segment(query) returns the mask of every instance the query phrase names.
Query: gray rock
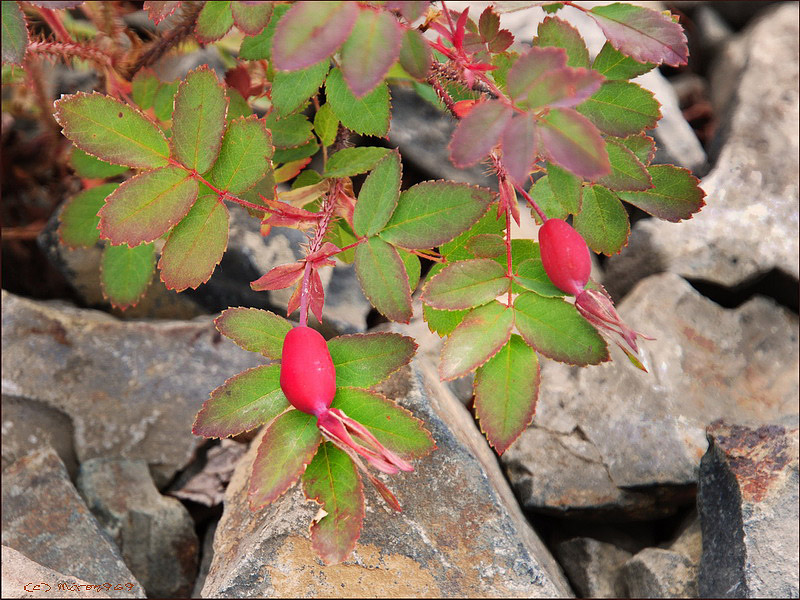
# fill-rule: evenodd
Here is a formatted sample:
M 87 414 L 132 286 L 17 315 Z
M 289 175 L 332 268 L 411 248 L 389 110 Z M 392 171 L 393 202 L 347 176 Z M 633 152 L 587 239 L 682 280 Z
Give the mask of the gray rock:
M 117 545 L 126 564 L 151 597 L 185 597 L 191 592 L 198 565 L 198 541 L 194 529 L 194 523 L 187 510 L 177 499 L 162 496 L 155 487 L 146 464 L 143 460 L 100 458 L 82 462 L 78 482 L 78 489 L 103 529 Z
M 213 546 L 214 538 L 218 523 L 215 521 L 209 525 L 204 535 L 201 551 L 201 560 L 199 570 L 191 596 L 193 598 L 200 598 L 212 561 L 214 554 Z
M 700 460 L 707 449 L 704 427 L 718 417 L 759 424 L 777 422 L 796 426 L 798 419 L 798 318 L 766 298 L 756 298 L 734 310 L 724 309 L 699 294 L 676 274 L 661 274 L 642 281 L 618 308 L 621 315 L 631 327 L 657 339 L 643 344 L 649 375 L 634 369 L 614 346 L 611 351 L 615 361 L 583 369 L 543 360 L 539 405 L 533 424 L 501 458 L 523 506 L 530 510 L 565 513 L 571 516 L 580 511 L 622 518 L 648 518 L 666 515 L 693 501 Z
M 729 43 L 717 75 L 712 71 L 712 102 L 723 111 L 716 145 L 720 148 L 713 171 L 703 179 L 701 186 L 706 192 L 706 206 L 690 220 L 677 225 L 653 219 L 638 221 L 631 243 L 620 255 L 608 261 L 608 279 L 623 271 L 629 279 L 641 278 L 652 272 L 665 270 L 731 287 L 776 268 L 797 279 L 800 269 L 800 247 L 798 243 L 799 169 L 798 164 L 800 116 L 800 93 L 798 89 L 798 4 L 781 3 Z
M 58 410 L 38 401 L 2 394 L 2 464 L 3 470 L 15 461 L 45 445 L 51 446 L 60 457 L 72 479 L 77 476 L 78 464 L 73 443 L 74 432 L 71 421 L 67 415 Z
M 95 584 L 133 584 L 132 591 L 107 591 L 111 597 L 145 597 L 144 591 L 124 563 L 117 549 L 103 532 L 70 481 L 65 468 L 53 449 L 46 447 L 19 460 L 2 472 L 2 543 L 18 551 L 38 564 L 58 572 Z
M 715 422 L 708 430 L 710 447 L 701 464 L 698 495 L 698 503 L 703 539 L 703 547 L 699 578 L 699 592 L 702 597 L 752 598 L 757 597 L 796 597 L 800 594 L 798 554 L 800 539 L 798 532 L 798 430 L 774 425 L 754 428 Z
M 692 598 L 697 597 L 697 566 L 682 554 L 671 550 L 651 547 L 643 550 L 623 565 L 622 571 L 630 598 Z
M 261 512 L 253 513 L 247 505 L 246 488 L 258 441 L 237 468 L 227 492 L 225 512 L 215 535 L 213 561 L 202 593 L 203 597 L 234 596 L 331 596 L 546 597 L 571 595 L 556 563 L 521 514 L 488 446 L 465 409 L 425 366 L 417 362 L 395 374 L 380 390 L 424 420 L 439 448 L 415 464 L 415 472 L 393 478 L 391 485 L 403 505 L 403 513 L 387 514 L 374 493 L 367 491 L 367 511 L 361 537 L 351 557 L 342 564 L 324 567 L 311 548 L 307 526 L 317 511 L 316 505 L 304 501 L 299 485 Z
M 556 545 L 555 554 L 579 597 L 590 598 L 619 598 L 626 597 L 626 588 L 620 572 L 622 565 L 631 557 L 630 553 L 612 544 L 586 537 L 580 537 L 563 541 Z
M 79 461 L 108 455 L 147 460 L 160 488 L 189 462 L 202 439 L 190 433 L 194 416 L 211 391 L 235 373 L 263 363 L 263 358 L 239 348 L 216 332 L 209 317 L 189 322 L 123 322 L 99 311 L 79 309 L 57 302 L 38 302 L 24 299 L 2 291 L 2 393 L 41 402 L 69 416 L 73 424 L 75 452 Z
M 62 597 L 90 598 L 111 598 L 102 589 L 92 589 L 95 584 L 91 584 L 83 580 L 68 576 L 38 564 L 13 548 L 2 545 L 2 598 L 36 598 L 41 599 L 52 598 L 58 595 Z

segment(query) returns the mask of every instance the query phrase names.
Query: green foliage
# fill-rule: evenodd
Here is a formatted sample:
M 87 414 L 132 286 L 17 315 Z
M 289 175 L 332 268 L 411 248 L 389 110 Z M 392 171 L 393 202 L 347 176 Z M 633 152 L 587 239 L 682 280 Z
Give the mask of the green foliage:
M 103 205 L 106 197 L 117 188 L 118 184 L 110 183 L 87 189 L 74 196 L 64 207 L 59 217 L 60 222 L 59 229 L 60 238 L 63 243 L 72 248 L 93 246 L 99 239 L 100 233 L 97 228 L 100 220 L 97 213 Z
M 226 309 L 215 321 L 215 325 L 219 332 L 232 340 L 238 345 L 246 350 L 260 353 L 269 359 L 280 360 L 283 341 L 285 336 L 291 328 L 291 324 L 283 318 L 268 311 L 252 308 L 237 307 Z
M 373 333 L 342 336 L 330 340 L 328 344 L 337 376 L 337 385 L 344 387 L 369 388 L 378 384 L 410 361 L 418 347 L 410 338 L 392 333 Z
M 104 248 L 101 260 L 101 286 L 104 296 L 111 301 L 112 305 L 123 310 L 128 307 L 135 305 L 144 295 L 152 280 L 155 266 L 154 248 L 153 244 L 142 244 L 132 248 L 124 244 L 118 245 L 107 244 Z

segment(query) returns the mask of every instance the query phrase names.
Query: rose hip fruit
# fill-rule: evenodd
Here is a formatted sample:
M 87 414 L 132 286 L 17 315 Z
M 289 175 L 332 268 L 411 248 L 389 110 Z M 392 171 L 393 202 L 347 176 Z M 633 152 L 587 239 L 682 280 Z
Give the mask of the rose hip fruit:
M 541 257 L 545 271 L 555 286 L 565 292 L 576 296 L 580 294 L 588 282 L 591 271 L 591 260 L 589 248 L 580 234 L 566 222 L 560 219 L 549 218 L 540 229 L 538 235 L 540 246 Z
M 280 375 L 280 386 L 289 402 L 300 411 L 318 416 L 327 411 L 336 393 L 336 373 L 326 342 L 322 335 L 315 330 L 306 326 L 297 326 L 290 330 L 284 339 Z

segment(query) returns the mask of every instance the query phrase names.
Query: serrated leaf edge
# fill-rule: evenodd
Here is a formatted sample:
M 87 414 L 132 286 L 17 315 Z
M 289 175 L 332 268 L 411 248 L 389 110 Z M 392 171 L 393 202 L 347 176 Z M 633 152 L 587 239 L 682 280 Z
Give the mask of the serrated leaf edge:
M 380 337 L 398 336 L 405 339 L 411 340 L 413 347 L 412 352 L 408 359 L 401 364 L 396 368 L 388 373 L 382 378 L 367 388 L 353 388 L 356 389 L 363 389 L 371 391 L 371 388 L 385 381 L 395 373 L 410 363 L 415 356 L 419 348 L 419 344 L 412 338 L 395 332 L 370 332 L 364 333 L 348 334 L 334 337 L 326 341 L 329 342 L 335 339 L 349 338 Z M 345 387 L 355 387 L 353 386 L 342 386 Z
M 234 342 L 239 347 L 249 352 L 253 352 L 261 355 L 273 361 L 279 361 L 281 357 L 275 358 L 260 351 L 256 352 L 243 347 L 232 337 L 226 334 L 220 327 L 219 323 L 228 312 L 229 311 L 239 310 L 256 311 L 267 313 L 282 320 L 291 325 L 291 322 L 287 319 L 271 311 L 254 307 L 249 307 L 240 306 L 236 307 L 229 307 L 222 311 L 213 321 L 215 328 L 220 334 Z

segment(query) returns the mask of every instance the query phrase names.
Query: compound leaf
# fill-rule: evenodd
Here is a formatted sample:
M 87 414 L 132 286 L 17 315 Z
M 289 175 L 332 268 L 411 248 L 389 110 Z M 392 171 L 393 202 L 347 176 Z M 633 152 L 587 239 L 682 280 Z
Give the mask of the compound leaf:
M 215 41 L 221 38 L 230 30 L 234 23 L 231 7 L 231 2 L 227 0 L 206 2 L 198 16 L 195 33 L 200 42 L 205 43 Z
M 285 117 L 302 107 L 312 95 L 315 95 L 324 82 L 331 64 L 328 59 L 324 59 L 318 63 L 297 71 L 287 72 L 277 71 L 272 84 L 271 98 L 274 106 L 279 116 Z
M 273 5 L 272 1 L 257 2 L 257 3 L 234 1 L 231 6 L 232 17 L 236 27 L 246 35 L 251 36 L 258 34 L 266 27 L 269 22 L 272 15 Z
M 565 295 L 563 291 L 559 290 L 550 280 L 545 271 L 540 257 L 538 244 L 536 244 L 536 254 L 534 258 L 526 259 L 518 263 L 517 272 L 515 276 L 515 282 L 525 289 L 546 297 L 561 297 Z
M 346 335 L 333 338 L 328 341 L 328 346 L 336 372 L 337 387 L 346 387 L 369 388 L 381 382 L 412 359 L 418 345 L 410 338 L 397 333 L 375 333 Z
M 427 76 L 432 63 L 432 54 L 429 46 L 418 30 L 410 28 L 405 32 L 399 56 L 399 60 L 400 64 L 411 77 L 420 80 L 424 80 Z
M 537 152 L 536 122 L 531 114 L 523 115 L 516 115 L 508 121 L 502 135 L 503 163 L 507 169 L 513 181 L 520 185 L 526 185 L 529 181 L 528 177 Z
M 355 254 L 355 271 L 365 295 L 379 312 L 391 320 L 408 323 L 412 315 L 411 296 L 409 282 L 402 259 L 391 245 L 376 236 L 357 246 Z
M 403 40 L 403 30 L 393 15 L 386 11 L 361 10 L 350 35 L 343 45 L 341 51 L 341 69 L 348 86 L 357 98 L 361 98 L 382 82 L 389 69 L 398 58 Z
M 369 171 L 391 151 L 387 149 L 378 147 L 362 146 L 341 149 L 331 156 L 327 163 L 323 176 L 328 178 L 349 177 Z
M 646 129 L 652 129 L 661 117 L 660 106 L 653 93 L 632 82 L 624 81 L 605 82 L 593 96 L 578 106 L 576 110 L 589 119 L 598 129 L 613 136 L 622 137 L 641 133 Z
M 134 305 L 141 299 L 152 280 L 155 267 L 154 244 L 143 244 L 132 248 L 125 245 L 112 245 L 108 244 L 104 247 L 101 262 L 101 285 L 104 296 L 110 301 L 113 306 L 123 310 Z
M 502 293 L 508 290 L 510 283 L 506 276 L 505 268 L 492 259 L 484 258 L 471 260 L 460 261 L 449 264 L 426 284 L 421 300 L 434 308 L 446 310 L 460 310 L 482 305 L 492 300 Z
M 328 76 L 326 83 L 326 97 L 328 102 L 342 125 L 362 135 L 385 136 L 388 132 L 390 120 L 390 97 L 388 85 L 384 82 L 361 98 L 357 98 L 349 89 L 339 68 L 334 68 Z
M 620 192 L 619 197 L 629 203 L 661 219 L 673 222 L 689 219 L 705 205 L 705 193 L 699 186 L 699 181 L 686 169 L 670 165 L 654 165 L 648 168 L 654 188 L 638 192 Z
M 597 185 L 584 188 L 581 212 L 574 218 L 574 227 L 584 238 L 590 248 L 596 252 L 610 256 L 619 252 L 626 243 L 630 230 L 629 220 L 626 212 L 618 197 L 605 187 Z
M 270 160 L 273 154 L 272 140 L 270 132 L 266 130 L 264 122 L 255 115 L 234 120 L 229 124 L 224 136 L 217 160 L 207 177 L 215 186 L 232 194 L 237 194 L 250 188 L 262 180 L 271 168 Z
M 287 320 L 271 312 L 255 308 L 236 307 L 226 309 L 214 322 L 217 329 L 221 334 L 229 338 L 239 346 L 246 350 L 259 353 L 268 358 L 275 360 L 281 359 L 284 338 L 292 326 Z
M 596 179 L 597 183 L 616 191 L 643 191 L 652 187 L 652 179 L 644 165 L 639 160 L 636 155 L 621 143 L 606 137 L 606 149 L 608 153 L 612 171 L 609 175 Z
M 23 61 L 29 40 L 29 38 L 24 15 L 18 2 L 2 2 L 2 62 L 21 65 Z
M 578 176 L 590 179 L 610 173 L 610 165 L 604 142 L 597 128 L 588 120 L 571 108 L 552 109 L 539 123 L 538 131 L 543 148 L 551 161 L 565 168 Z
M 592 64 L 592 68 L 602 74 L 608 80 L 624 80 L 639 76 L 653 69 L 656 65 L 653 63 L 644 63 L 638 62 L 615 49 L 610 42 L 606 42 Z
M 381 159 L 364 182 L 359 193 L 353 216 L 353 231 L 360 236 L 372 236 L 381 230 L 386 224 L 397 206 L 402 178 L 402 168 L 399 153 L 395 150 Z
M 514 323 L 514 315 L 511 308 L 495 300 L 488 304 L 472 310 L 452 332 L 443 346 L 439 368 L 439 373 L 442 380 L 451 380 L 467 374 L 482 365 L 498 352 L 508 340 Z
M 486 156 L 498 142 L 506 126 L 512 115 L 512 109 L 499 101 L 487 101 L 475 105 L 468 115 L 459 121 L 449 145 L 450 157 L 454 165 L 461 168 L 472 166 Z
M 104 204 L 106 198 L 120 185 L 115 183 L 109 183 L 84 190 L 76 195 L 67 202 L 59 216 L 59 230 L 60 238 L 64 244 L 72 248 L 93 246 L 98 240 L 100 233 L 98 229 L 99 219 L 97 213 Z
M 116 176 L 128 171 L 128 167 L 110 164 L 84 152 L 75 146 L 70 156 L 70 164 L 79 177 L 91 179 L 103 179 Z
M 577 29 L 562 19 L 548 16 L 538 25 L 537 36 L 534 40 L 534 46 L 543 47 L 554 47 L 563 48 L 567 55 L 566 65 L 570 67 L 583 68 L 589 67 L 589 55 L 584 41 Z

